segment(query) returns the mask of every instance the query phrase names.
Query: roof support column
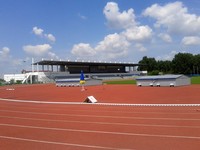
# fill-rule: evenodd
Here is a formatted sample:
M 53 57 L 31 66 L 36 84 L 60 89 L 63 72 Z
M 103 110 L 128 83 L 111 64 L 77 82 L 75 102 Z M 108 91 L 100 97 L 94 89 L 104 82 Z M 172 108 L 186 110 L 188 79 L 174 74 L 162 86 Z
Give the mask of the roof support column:
M 51 70 L 53 73 L 53 65 L 51 65 Z

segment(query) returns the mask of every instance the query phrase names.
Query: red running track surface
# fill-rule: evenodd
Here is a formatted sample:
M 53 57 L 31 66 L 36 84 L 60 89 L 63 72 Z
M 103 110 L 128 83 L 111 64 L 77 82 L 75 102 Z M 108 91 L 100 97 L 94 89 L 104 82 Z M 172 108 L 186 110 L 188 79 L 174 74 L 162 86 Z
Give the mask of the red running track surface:
M 22 85 L 10 87 L 0 87 L 0 98 L 16 99 L 27 100 L 50 101 L 76 102 L 83 102 L 86 97 L 91 95 L 95 97 L 99 102 L 104 103 L 125 103 L 142 104 L 146 103 L 151 104 L 200 104 L 200 85 L 196 85 L 177 87 L 138 87 L 134 85 L 112 85 L 92 86 L 88 86 L 85 91 L 81 92 L 81 87 L 57 87 L 53 84 L 49 84 L 47 85 Z M 16 90 L 9 90 L 14 88 Z
M 25 103 L 4 101 L 0 100 L 0 149 L 7 150 L 40 150 L 63 150 L 70 149 L 74 150 L 103 149 L 111 149 L 160 150 L 186 150 L 190 149 L 194 150 L 198 150 L 200 146 L 200 107 L 143 107 L 121 106 L 84 105 L 80 104 L 74 105 Z M 200 86 L 190 86 L 174 88 L 141 88 L 130 85 L 127 86 L 111 85 L 87 87 L 86 91 L 82 92 L 80 87 L 57 88 L 52 85 L 36 85 L 32 86 L 18 86 L 13 90 L 5 90 L 11 87 L 1 87 L 0 92 L 0 97 L 4 98 L 30 100 L 55 101 L 71 101 L 81 102 L 88 96 L 93 95 L 98 101 L 108 103 L 114 102 L 115 103 L 168 103 L 198 103 L 200 99 L 198 93 Z

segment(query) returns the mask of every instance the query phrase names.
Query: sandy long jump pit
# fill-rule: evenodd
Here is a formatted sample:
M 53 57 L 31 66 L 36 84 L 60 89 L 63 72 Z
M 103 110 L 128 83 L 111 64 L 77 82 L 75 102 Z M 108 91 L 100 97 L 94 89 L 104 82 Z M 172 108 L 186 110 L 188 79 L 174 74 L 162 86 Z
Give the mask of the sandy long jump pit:
M 0 98 L 14 99 L 27 100 L 44 101 L 67 102 L 83 102 L 87 96 L 93 96 L 101 103 L 120 103 L 141 104 L 200 104 L 200 85 L 194 85 L 178 87 L 138 87 L 135 85 L 111 85 L 89 86 L 85 87 L 85 91 L 81 91 L 81 87 L 57 87 L 53 84 L 47 84 L 45 85 L 21 85 L 1 87 L 0 92 Z

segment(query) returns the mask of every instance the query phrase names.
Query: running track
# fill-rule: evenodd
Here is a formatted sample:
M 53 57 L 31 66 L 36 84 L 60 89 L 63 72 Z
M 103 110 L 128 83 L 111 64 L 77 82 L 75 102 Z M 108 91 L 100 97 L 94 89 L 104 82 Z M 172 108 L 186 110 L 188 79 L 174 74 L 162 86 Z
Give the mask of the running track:
M 3 88 L 0 89 L 0 149 L 5 150 L 76 150 L 111 149 L 115 150 L 119 149 L 144 150 L 199 150 L 200 144 L 200 114 L 199 99 L 200 101 L 199 91 L 200 87 L 196 86 L 175 88 L 139 88 L 131 86 L 116 86 L 94 87 L 88 87 L 87 91 L 80 93 L 80 88 L 57 88 L 51 85 L 47 86 L 42 85 L 40 86 L 34 86 L 16 87 L 14 92 Z M 84 98 L 90 95 L 94 95 L 100 102 L 97 104 L 81 104 Z M 171 106 L 172 101 L 176 104 L 189 104 L 188 106 L 180 105 Z M 140 104 L 144 104 L 148 102 L 153 105 L 134 105 L 131 103 Z M 124 103 L 124 104 L 117 105 L 112 103 Z M 154 105 L 161 102 L 162 105 Z M 102 102 L 105 104 L 98 104 Z
M 122 106 L 93 105 L 69 104 L 47 104 L 25 103 L 4 101 L 0 101 L 0 149 L 7 150 L 40 150 L 62 150 L 71 149 L 75 150 L 94 149 L 113 149 L 152 150 L 174 150 L 186 150 L 190 149 L 195 150 L 199 149 L 200 145 L 200 111 L 199 107 L 144 107 Z

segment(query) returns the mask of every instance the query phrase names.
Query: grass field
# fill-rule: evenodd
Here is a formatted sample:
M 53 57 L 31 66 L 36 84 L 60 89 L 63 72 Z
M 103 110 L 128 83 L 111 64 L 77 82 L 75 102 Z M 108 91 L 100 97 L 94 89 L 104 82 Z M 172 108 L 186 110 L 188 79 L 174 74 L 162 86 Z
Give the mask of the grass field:
M 118 80 L 106 81 L 103 83 L 110 84 L 136 84 L 136 80 L 131 79 L 123 80 L 125 79 L 121 80 Z
M 191 79 L 191 83 L 194 84 L 200 84 L 200 76 L 195 76 L 197 77 L 192 77 Z

